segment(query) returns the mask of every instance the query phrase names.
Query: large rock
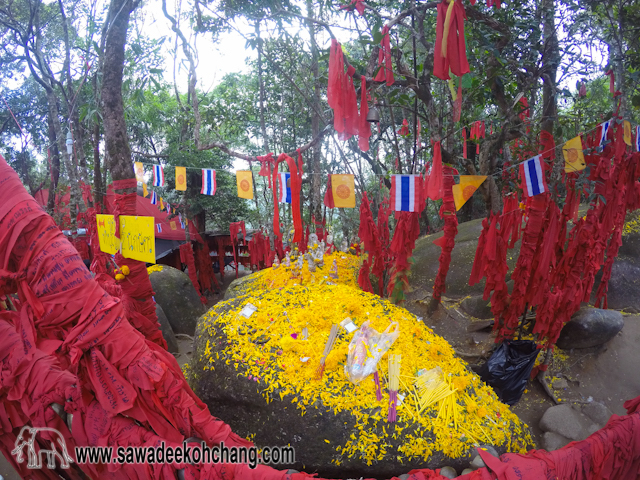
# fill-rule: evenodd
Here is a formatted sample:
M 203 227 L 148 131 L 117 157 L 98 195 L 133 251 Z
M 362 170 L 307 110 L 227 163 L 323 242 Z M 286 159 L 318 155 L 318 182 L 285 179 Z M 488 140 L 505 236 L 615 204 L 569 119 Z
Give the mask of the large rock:
M 612 415 L 612 413 L 607 406 L 602 403 L 598 402 L 592 402 L 582 406 L 582 413 L 591 419 L 598 427 L 603 428 L 607 423 Z
M 156 303 L 156 312 L 161 329 L 162 334 L 167 344 L 168 350 L 171 353 L 179 353 L 178 343 L 172 328 L 160 304 Z
M 162 271 L 152 271 L 149 276 L 155 295 L 155 300 L 162 308 L 174 333 L 181 334 L 194 335 L 198 318 L 204 313 L 205 309 L 188 275 L 177 269 L 167 266 L 162 266 Z
M 593 423 L 590 418 L 573 408 L 568 404 L 562 404 L 548 408 L 541 419 L 539 425 L 541 429 L 546 432 L 552 432 L 574 441 L 580 441 L 586 438 L 599 428 Z
M 253 292 L 251 302 L 259 308 L 249 321 L 235 315 L 223 316 L 236 311 L 248 300 L 238 297 L 218 304 L 199 320 L 195 341 L 195 349 L 189 381 L 194 391 L 215 416 L 226 422 L 240 436 L 250 436 L 258 446 L 291 444 L 296 450 L 296 464 L 278 466 L 314 472 L 326 478 L 358 478 L 363 477 L 388 478 L 415 468 L 437 468 L 448 465 L 459 471 L 468 465 L 470 453 L 475 454 L 471 448 L 459 458 L 449 458 L 436 448 L 434 433 L 417 423 L 400 419 L 393 428 L 402 432 L 396 436 L 383 434 L 383 430 L 390 431 L 385 415 L 379 415 L 381 406 L 375 405 L 358 411 L 356 416 L 348 407 L 351 398 L 348 391 L 356 387 L 350 384 L 345 385 L 346 393 L 335 393 L 327 380 L 326 392 L 331 397 L 344 395 L 344 410 L 327 406 L 325 394 L 320 391 L 303 402 L 301 393 L 281 393 L 289 387 L 281 382 L 290 381 L 282 376 L 280 366 L 268 359 L 283 354 L 281 348 L 293 348 L 297 353 L 294 361 L 300 361 L 307 351 L 304 346 L 282 347 L 285 340 L 290 344 L 292 340 L 262 329 L 261 323 L 251 323 L 265 306 L 275 318 L 280 313 L 271 302 L 267 304 L 262 292 Z M 384 445 L 385 454 L 372 463 L 338 452 L 354 439 L 369 436 L 369 428 L 379 436 L 373 445 Z M 302 287 L 290 291 L 284 289 L 278 293 L 291 319 L 299 318 L 296 308 L 306 312 L 310 305 L 303 300 Z M 362 297 L 360 317 L 350 314 L 359 325 L 376 300 L 361 292 Z M 399 448 L 415 444 L 410 442 L 418 442 L 425 446 L 424 455 L 410 457 L 400 453 Z M 326 287 L 326 295 L 317 296 L 335 304 L 334 298 L 345 298 L 344 291 L 337 290 L 346 286 Z M 239 349 L 236 343 L 240 338 L 262 346 L 255 357 L 254 349 Z M 259 379 L 248 373 L 257 371 L 251 364 L 266 364 L 272 367 L 260 370 Z M 309 323 L 309 341 L 317 341 L 319 332 Z M 280 382 L 278 387 L 264 398 L 271 382 Z M 401 334 L 408 335 L 411 330 L 408 323 L 401 326 Z M 396 307 L 382 302 L 392 316 Z M 484 398 L 477 403 L 495 409 Z M 319 357 L 315 356 L 309 362 L 317 365 Z M 497 448 L 499 453 L 505 453 L 504 445 Z M 345 339 L 341 333 L 341 346 L 346 346 Z M 478 389 L 485 388 L 479 383 L 472 388 Z M 334 367 L 333 372 L 342 370 L 342 366 Z M 221 323 L 215 321 L 222 317 L 227 318 Z M 363 413 L 366 419 L 357 419 Z M 375 400 L 373 387 L 370 392 Z
M 560 449 L 572 441 L 562 435 L 552 432 L 545 432 L 542 438 L 542 442 L 543 448 L 547 451 L 554 451 Z
M 494 318 L 489 301 L 484 300 L 482 295 L 477 295 L 475 296 L 470 296 L 466 298 L 462 301 L 460 306 L 462 310 L 471 316 L 480 319 L 490 319 Z
M 583 307 L 573 315 L 571 320 L 563 327 L 557 342 L 557 346 L 562 349 L 583 348 L 588 348 L 604 344 L 610 340 L 624 328 L 624 322 L 621 314 L 617 311 Z

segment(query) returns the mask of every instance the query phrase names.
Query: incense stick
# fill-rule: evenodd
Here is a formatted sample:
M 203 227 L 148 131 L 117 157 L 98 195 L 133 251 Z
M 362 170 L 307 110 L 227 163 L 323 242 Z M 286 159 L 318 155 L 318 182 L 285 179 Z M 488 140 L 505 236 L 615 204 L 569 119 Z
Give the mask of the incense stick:
M 333 324 L 330 331 L 329 336 L 325 345 L 324 351 L 318 367 L 316 371 L 316 376 L 318 380 L 322 379 L 325 367 L 325 362 L 334 345 L 338 332 L 338 324 Z
M 389 405 L 388 422 L 392 423 L 396 421 L 397 417 L 397 395 L 399 387 L 401 355 L 389 355 L 389 364 L 388 371 L 389 378 L 388 382 L 389 394 Z

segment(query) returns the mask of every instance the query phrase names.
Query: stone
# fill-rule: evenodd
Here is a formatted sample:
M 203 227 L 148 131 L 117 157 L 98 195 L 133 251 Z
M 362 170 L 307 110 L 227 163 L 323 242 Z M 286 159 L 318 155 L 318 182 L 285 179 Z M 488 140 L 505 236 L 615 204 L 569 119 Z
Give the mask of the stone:
M 557 390 L 562 390 L 569 387 L 567 380 L 563 378 L 557 378 L 553 380 L 552 380 L 551 384 L 554 389 Z
M 445 466 L 440 469 L 440 475 L 444 477 L 449 479 L 453 479 L 457 477 L 457 473 L 455 469 L 449 466 Z
M 538 426 L 545 432 L 553 432 L 574 441 L 581 441 L 588 437 L 592 431 L 594 424 L 589 417 L 576 410 L 570 404 L 563 404 L 549 407 L 543 415 Z
M 571 442 L 571 440 L 559 434 L 552 432 L 544 432 L 542 439 L 542 444 L 543 448 L 547 451 L 552 451 L 560 449 L 566 445 Z
M 474 470 L 470 468 L 466 468 L 461 472 L 461 476 L 466 475 L 472 473 L 473 473 Z
M 179 353 L 178 343 L 172 328 L 160 304 L 156 303 L 156 312 L 160 326 L 162 334 L 167 344 L 168 350 L 171 353 Z
M 235 368 L 233 362 L 226 363 L 223 359 L 223 353 L 228 341 L 222 326 L 217 324 L 207 315 L 199 320 L 194 342 L 194 354 L 190 364 L 188 381 L 194 392 L 209 408 L 219 418 L 229 425 L 235 433 L 243 437 L 251 434 L 256 445 L 304 445 L 304 448 L 296 449 L 296 462 L 289 465 L 279 465 L 281 469 L 291 468 L 318 473 L 322 478 L 372 478 L 390 478 L 401 472 L 419 468 L 429 468 L 434 469 L 447 464 L 458 471 L 468 466 L 469 455 L 451 459 L 435 449 L 428 459 L 420 458 L 409 459 L 392 456 L 368 465 L 360 459 L 344 459 L 340 465 L 335 465 L 336 446 L 345 444 L 352 434 L 358 434 L 355 418 L 350 412 L 327 410 L 319 397 L 315 403 L 316 408 L 308 408 L 302 416 L 292 395 L 279 396 L 275 392 L 267 403 L 261 392 L 265 387 L 264 382 L 243 374 L 242 367 Z M 221 315 L 230 310 L 237 309 L 246 299 L 238 297 L 216 305 L 215 314 Z M 389 440 L 387 449 L 395 451 L 404 441 L 403 437 Z M 215 368 L 204 368 L 220 351 L 220 361 L 215 361 Z M 203 354 L 208 344 L 210 349 L 209 355 Z M 389 428 L 385 418 L 381 427 Z M 257 293 L 253 301 L 260 302 L 260 297 Z M 470 449 L 468 454 L 475 454 L 475 449 Z M 264 347 L 268 349 L 271 342 L 267 342 Z M 502 454 L 506 450 L 499 447 Z
M 603 428 L 607 423 L 611 417 L 612 413 L 607 406 L 602 403 L 598 402 L 593 402 L 582 406 L 582 413 L 591 419 L 599 428 Z
M 408 480 L 410 477 L 410 475 L 405 473 L 406 474 L 403 474 L 399 476 L 398 477 L 399 480 Z
M 480 468 L 484 468 L 486 466 L 480 455 L 476 455 L 472 460 L 470 463 L 470 467 L 475 470 Z
M 181 334 L 194 335 L 198 318 L 204 313 L 205 309 L 188 275 L 177 269 L 167 266 L 163 266 L 162 270 L 152 272 L 149 276 L 155 294 L 154 299 L 162 308 L 175 334 Z
M 594 308 L 584 307 L 574 314 L 571 319 L 563 328 L 557 342 L 558 347 L 566 350 L 574 348 L 587 348 L 601 345 L 609 341 L 623 329 L 624 323 L 621 313 L 613 310 L 606 310 Z
M 483 300 L 483 297 L 479 295 L 476 296 L 470 296 L 466 298 L 462 301 L 460 306 L 463 311 L 469 315 L 476 318 L 481 319 L 490 319 L 495 318 L 491 311 L 490 302 Z

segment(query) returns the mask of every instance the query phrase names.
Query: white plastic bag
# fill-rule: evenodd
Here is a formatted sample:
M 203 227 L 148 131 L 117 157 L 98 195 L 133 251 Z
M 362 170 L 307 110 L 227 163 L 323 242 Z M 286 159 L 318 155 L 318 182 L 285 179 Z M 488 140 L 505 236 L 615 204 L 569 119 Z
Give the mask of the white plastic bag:
M 350 343 L 348 353 L 347 361 L 345 365 L 345 373 L 351 382 L 357 385 L 367 377 L 375 372 L 377 368 L 377 364 L 380 359 L 392 345 L 399 335 L 399 325 L 395 322 L 391 323 L 383 333 L 378 332 L 369 326 L 370 321 L 366 321 L 356 332 Z

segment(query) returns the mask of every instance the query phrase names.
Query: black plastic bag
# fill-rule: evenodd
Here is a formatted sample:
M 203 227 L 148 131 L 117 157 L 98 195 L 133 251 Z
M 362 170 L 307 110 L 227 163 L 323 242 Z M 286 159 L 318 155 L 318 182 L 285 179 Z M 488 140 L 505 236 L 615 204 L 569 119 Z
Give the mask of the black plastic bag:
M 524 391 L 539 352 L 535 342 L 527 340 L 505 340 L 493 353 L 486 363 L 480 367 L 479 374 L 482 380 L 492 387 L 502 402 L 511 405 L 516 404 L 520 399 Z

